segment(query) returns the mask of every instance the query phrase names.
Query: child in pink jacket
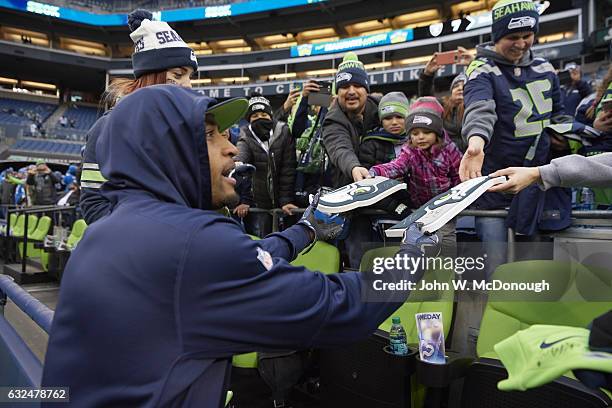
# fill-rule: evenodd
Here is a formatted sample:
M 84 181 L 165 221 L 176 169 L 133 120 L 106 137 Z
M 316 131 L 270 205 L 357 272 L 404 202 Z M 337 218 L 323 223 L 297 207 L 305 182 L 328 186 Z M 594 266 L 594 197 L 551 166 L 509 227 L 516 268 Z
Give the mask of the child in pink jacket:
M 448 137 L 444 130 L 441 115 L 429 98 L 420 98 L 413 104 L 409 115 L 406 120 L 406 131 L 409 135 L 410 139 L 403 147 L 398 157 L 393 161 L 371 167 L 370 174 L 392 178 L 403 178 L 408 179 L 408 188 L 413 205 L 418 208 L 437 195 L 446 191 L 460 183 L 458 170 L 462 155 L 458 148 Z M 454 230 L 454 223 L 450 223 L 440 231 L 443 239 L 443 246 L 450 250 L 457 245 Z

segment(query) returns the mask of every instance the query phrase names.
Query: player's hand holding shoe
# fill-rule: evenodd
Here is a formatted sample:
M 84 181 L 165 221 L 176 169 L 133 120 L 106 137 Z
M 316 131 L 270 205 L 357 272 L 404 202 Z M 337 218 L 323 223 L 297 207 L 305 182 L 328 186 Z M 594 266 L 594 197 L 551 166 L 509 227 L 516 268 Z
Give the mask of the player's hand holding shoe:
M 338 214 L 333 214 L 331 215 L 318 210 L 317 209 L 320 193 L 318 193 L 310 198 L 310 205 L 305 211 L 299 223 L 305 225 L 313 231 L 316 240 L 331 241 L 340 238 L 346 230 L 347 224 L 346 219 L 342 216 Z
M 427 257 L 434 257 L 438 256 L 441 250 L 441 245 L 440 240 L 437 234 L 423 233 L 419 227 L 418 223 L 413 223 L 405 230 L 401 245 L 402 249 L 407 249 L 411 252 L 414 252 L 415 248 L 419 252 Z

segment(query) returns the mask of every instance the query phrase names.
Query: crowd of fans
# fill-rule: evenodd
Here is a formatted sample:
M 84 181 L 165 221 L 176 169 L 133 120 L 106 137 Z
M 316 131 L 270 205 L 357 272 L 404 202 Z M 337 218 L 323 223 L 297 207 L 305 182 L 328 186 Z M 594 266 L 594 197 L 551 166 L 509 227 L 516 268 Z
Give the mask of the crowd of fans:
M 484 166 L 478 174 L 488 174 L 509 166 L 541 165 L 554 158 L 573 153 L 588 155 L 611 151 L 610 136 L 612 121 L 610 112 L 597 107 L 606 94 L 610 81 L 610 70 L 593 94 L 590 84 L 582 79 L 580 66 L 572 62 L 556 72 L 547 61 L 532 58 L 532 64 L 544 64 L 551 77 L 551 84 L 560 80 L 556 93 L 551 91 L 549 120 L 553 123 L 582 123 L 595 129 L 597 136 L 588 146 L 574 141 L 575 133 L 559 134 L 553 128 L 539 129 L 537 160 L 525 160 L 523 152 L 509 161 L 517 147 L 498 147 L 499 157 L 493 152 L 486 154 L 497 137 L 503 138 L 495 126 L 502 126 L 510 132 L 522 132 L 521 124 L 509 123 L 504 113 L 494 111 L 489 121 L 489 135 L 478 135 L 478 126 L 482 126 L 483 112 L 471 108 L 491 99 L 498 110 L 508 109 L 495 95 L 504 91 L 495 84 L 481 89 L 479 77 L 487 68 L 479 68 L 483 59 L 477 59 L 459 47 L 457 63 L 468 68 L 453 79 L 448 94 L 437 99 L 434 95 L 433 79 L 440 66 L 435 53 L 420 74 L 417 97 L 410 102 L 404 93 L 396 91 L 382 95 L 370 93 L 365 68 L 354 55 L 347 56 L 337 70 L 336 95 L 328 108 L 308 104 L 308 94 L 319 91 L 321 82 L 307 81 L 301 90 L 294 90 L 274 114 L 269 101 L 260 95 L 251 96 L 246 122 L 239 129 L 237 161 L 255 165 L 256 169 L 251 192 L 242 190 L 240 205 L 233 210 L 236 217 L 243 220 L 247 232 L 262 237 L 272 231 L 270 214 L 248 211 L 253 208 L 263 209 L 282 208 L 284 214 L 291 215 L 297 204 L 302 208 L 306 204 L 303 198 L 323 186 L 336 188 L 364 178 L 378 175 L 404 180 L 408 186 L 408 195 L 386 202 L 385 209 L 392 215 L 405 216 L 410 208 L 417 208 L 438 194 L 460 183 L 460 164 L 473 134 L 486 141 Z M 375 229 L 377 217 L 362 215 L 351 218 L 351 233 L 344 243 L 351 267 L 358 267 L 364 243 L 383 239 Z M 499 218 L 481 219 L 477 228 L 482 240 L 505 241 L 505 221 Z M 536 210 L 504 195 L 502 201 L 480 207 L 484 209 L 512 208 L 519 212 L 514 216 L 520 219 Z M 574 195 L 574 203 L 566 199 L 572 195 L 567 189 L 560 189 L 561 198 L 554 209 L 566 214 L 579 203 L 581 197 Z M 452 253 L 455 245 L 454 223 L 450 223 L 442 232 L 447 253 Z M 612 204 L 606 191 L 595 191 L 596 203 L 592 208 L 607 209 Z M 466 109 L 464 91 L 470 92 L 469 104 Z M 472 96 L 486 91 L 487 100 Z M 534 139 L 528 137 L 529 143 L 522 149 L 528 151 Z M 527 228 L 530 236 L 537 232 L 536 227 Z M 292 220 L 288 217 L 282 225 L 290 225 Z M 560 229 L 565 226 L 547 226 L 551 229 Z M 512 143 L 513 133 L 504 143 Z M 464 162 L 468 163 L 472 156 L 468 153 Z
M 30 126 L 29 131 L 31 135 L 39 135 L 44 134 L 44 130 L 42 126 L 44 119 L 41 113 L 36 110 L 10 107 L 0 107 L 0 112 L 10 115 L 17 118 L 21 118 L 25 121 L 30 122 Z
M 460 46 L 449 61 L 447 54 L 434 53 L 419 77 L 418 94 L 409 98 L 398 89 L 384 95 L 371 92 L 367 70 L 354 53 L 348 52 L 338 67 L 333 82 L 309 80 L 292 90 L 282 105 L 275 110 L 268 99 L 259 94 L 251 94 L 245 118 L 226 134 L 238 149 L 235 161 L 256 167 L 252 179 L 238 180 L 239 204 L 231 211 L 249 234 L 262 237 L 273 231 L 271 210 L 278 209 L 282 212 L 279 228 L 286 228 L 296 221 L 296 209 L 307 207 L 309 195 L 323 188 L 336 188 L 374 176 L 383 176 L 406 181 L 408 192 L 397 193 L 376 206 L 388 214 L 383 217 L 370 212 L 353 214 L 347 239 L 340 242 L 349 267 L 358 268 L 366 244 L 382 240 L 382 227 L 389 218 L 401 219 L 437 195 L 464 181 L 510 167 L 539 167 L 558 157 L 575 153 L 587 156 L 612 151 L 612 114 L 606 101 L 610 100 L 610 69 L 593 94 L 590 84 L 583 80 L 580 66 L 572 62 L 556 70 L 546 59 L 536 57 L 531 49 L 537 35 L 539 14 L 533 7 L 499 14 L 492 27 L 492 42 L 478 46 L 476 57 Z M 541 231 L 555 231 L 569 227 L 572 207 L 585 199 L 569 189 L 559 188 L 543 191 L 534 185 L 515 196 L 494 192 L 485 193 L 472 207 L 479 210 L 508 209 L 508 218 L 476 217 L 476 232 L 484 245 L 507 242 L 507 226 L 525 236 L 535 236 Z M 109 95 L 112 102 L 142 87 L 166 83 L 189 87 L 189 76 L 197 67 L 193 60 L 166 62 L 166 71 L 139 56 L 141 52 L 154 50 L 138 49 L 133 58 L 136 79 L 116 81 L 110 86 Z M 88 224 L 108 212 L 109 205 L 98 192 L 103 182 L 95 155 L 96 136 L 105 119 L 104 115 L 90 131 L 83 164 L 98 174 L 85 182 L 82 202 L 92 198 L 95 205 L 82 205 Z M 128 17 L 133 39 L 136 43 L 156 31 L 169 29 L 166 23 L 153 21 L 147 12 L 139 10 Z M 434 79 L 441 65 L 456 64 L 460 72 L 443 95 L 434 95 Z M 602 189 L 591 192 L 596 196 L 587 209 L 608 209 L 612 201 L 611 192 Z M 445 251 L 451 256 L 456 248 L 455 226 L 452 221 L 441 232 Z M 520 17 L 530 25 L 518 26 L 508 23 Z M 188 55 L 189 47 L 182 42 L 176 46 Z M 494 266 L 505 261 L 503 257 L 490 263 Z M 486 253 L 501 252 L 487 246 Z
M 58 171 L 52 171 L 44 161 L 40 161 L 16 170 L 12 168 L 6 169 L 0 173 L 0 202 L 3 214 L 10 208 L 40 206 L 64 205 L 78 206 L 80 195 L 80 189 L 77 179 L 77 165 L 70 165 L 64 175 Z

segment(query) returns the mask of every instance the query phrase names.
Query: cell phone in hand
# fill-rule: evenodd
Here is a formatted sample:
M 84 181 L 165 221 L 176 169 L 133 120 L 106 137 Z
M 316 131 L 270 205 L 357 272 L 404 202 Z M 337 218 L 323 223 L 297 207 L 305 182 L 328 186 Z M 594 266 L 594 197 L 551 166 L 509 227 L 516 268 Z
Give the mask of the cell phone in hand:
M 558 75 L 560 85 L 568 86 L 571 85 L 572 80 L 569 71 L 561 71 L 563 72 L 559 72 Z
M 319 92 L 331 94 L 332 90 L 332 82 L 330 81 L 317 81 L 317 83 L 319 86 L 320 87 Z
M 444 52 L 437 54 L 436 59 L 436 63 L 439 65 L 453 65 L 457 63 L 458 61 L 458 53 L 457 49 L 452 51 Z
M 602 110 L 608 112 L 612 111 L 612 99 L 602 100 L 601 108 Z
M 320 88 L 318 92 L 310 92 L 308 96 L 308 104 L 318 106 L 325 107 L 329 107 L 332 97 L 331 98 L 332 81 L 316 81 Z

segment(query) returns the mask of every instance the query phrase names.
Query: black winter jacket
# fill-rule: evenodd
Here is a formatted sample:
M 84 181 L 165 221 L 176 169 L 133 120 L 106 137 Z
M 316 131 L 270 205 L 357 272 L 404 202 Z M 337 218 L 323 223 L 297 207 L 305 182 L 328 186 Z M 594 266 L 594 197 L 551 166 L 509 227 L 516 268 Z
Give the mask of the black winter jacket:
M 59 179 L 51 172 L 47 173 L 28 174 L 27 180 L 27 184 L 31 186 L 33 205 L 55 205 L 57 196 L 55 188 L 55 184 L 59 182 Z
M 369 169 L 371 167 L 375 165 L 389 162 L 396 158 L 395 146 L 403 144 L 407 138 L 406 134 L 398 135 L 398 136 L 390 134 L 383 129 L 378 129 L 369 133 L 362 139 L 358 156 L 362 166 Z
M 381 126 L 378 116 L 378 104 L 373 98 L 368 97 L 363 115 L 363 121 L 351 120 L 347 114 L 342 110 L 337 102 L 331 106 L 323 122 L 322 136 L 323 144 L 330 160 L 332 175 L 332 187 L 340 187 L 352 183 L 352 168 L 362 166 L 358 157 L 361 139 L 366 136 L 368 132 Z
M 288 126 L 282 122 L 277 122 L 274 128 L 273 134 L 269 141 L 269 148 L 267 153 L 248 127 L 242 127 L 237 145 L 239 153 L 234 160 L 254 165 L 256 169 L 253 179 L 253 193 L 256 206 L 268 209 L 281 207 L 295 201 L 295 176 L 297 163 L 295 145 L 295 139 L 291 136 Z

